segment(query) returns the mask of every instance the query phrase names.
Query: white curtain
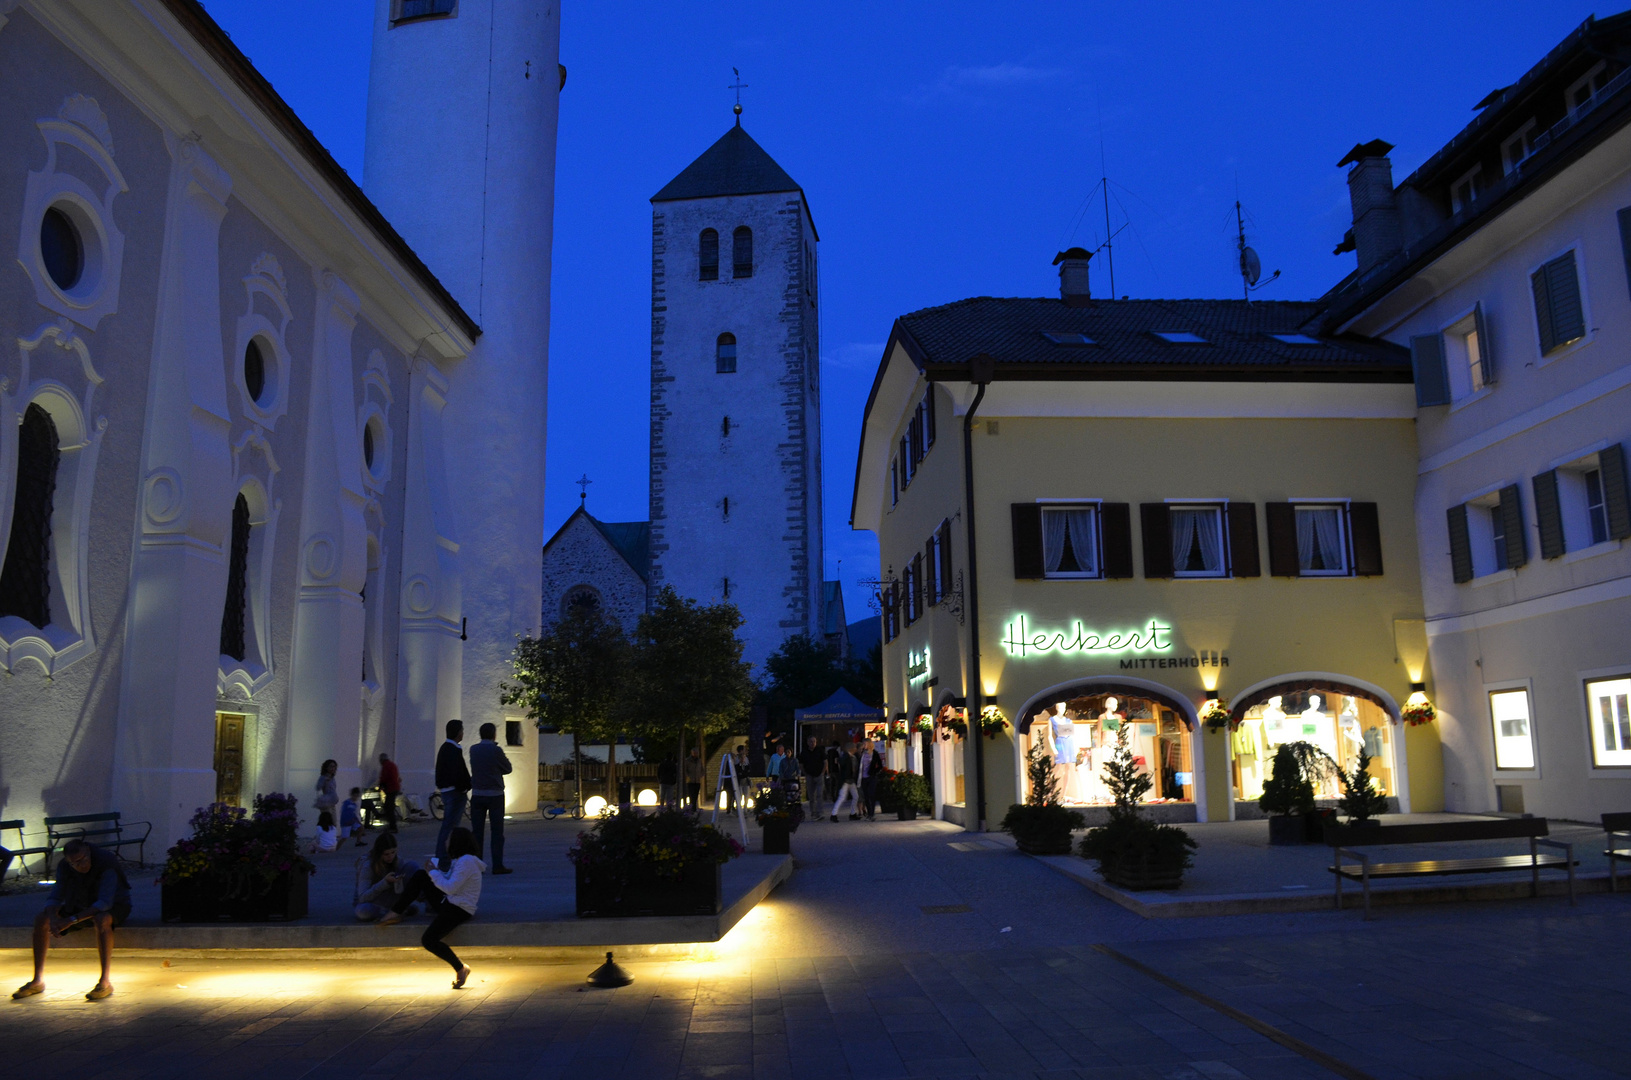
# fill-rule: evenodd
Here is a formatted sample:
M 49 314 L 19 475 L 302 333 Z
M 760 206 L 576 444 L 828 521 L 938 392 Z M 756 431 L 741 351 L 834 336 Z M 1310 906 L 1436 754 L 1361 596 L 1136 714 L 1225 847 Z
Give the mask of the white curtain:
M 1196 513 L 1195 529 L 1206 571 L 1210 573 L 1221 573 L 1224 569 L 1223 551 L 1221 529 L 1221 512 L 1217 510 L 1204 510 Z
M 1085 573 L 1097 573 L 1096 543 L 1093 533 L 1093 510 L 1084 508 L 1066 511 L 1062 516 L 1067 520 L 1071 546 L 1080 570 Z
M 1305 510 L 1298 510 L 1295 515 L 1299 567 L 1303 572 L 1312 569 L 1315 544 L 1313 511 Z
M 1305 572 L 1314 569 L 1315 553 L 1317 549 L 1320 564 L 1318 570 L 1337 571 L 1343 569 L 1345 564 L 1340 516 L 1340 511 L 1333 507 L 1298 509 L 1296 516 L 1299 568 Z
M 1067 531 L 1067 512 L 1046 509 L 1042 513 L 1044 552 L 1044 570 L 1049 573 L 1058 572 L 1062 560 L 1064 539 Z
M 1194 544 L 1197 522 L 1201 511 L 1189 510 L 1173 510 L 1170 514 L 1173 565 L 1175 570 L 1181 572 L 1188 568 L 1191 550 Z

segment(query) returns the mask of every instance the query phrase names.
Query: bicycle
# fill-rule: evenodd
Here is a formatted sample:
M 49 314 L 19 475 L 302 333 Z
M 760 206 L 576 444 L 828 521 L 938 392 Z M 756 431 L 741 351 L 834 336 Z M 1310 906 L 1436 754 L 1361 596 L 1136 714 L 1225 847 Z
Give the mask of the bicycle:
M 586 816 L 582 803 L 574 800 L 569 804 L 547 804 L 540 807 L 540 813 L 544 820 L 549 821 L 569 813 L 576 820 L 581 820 Z

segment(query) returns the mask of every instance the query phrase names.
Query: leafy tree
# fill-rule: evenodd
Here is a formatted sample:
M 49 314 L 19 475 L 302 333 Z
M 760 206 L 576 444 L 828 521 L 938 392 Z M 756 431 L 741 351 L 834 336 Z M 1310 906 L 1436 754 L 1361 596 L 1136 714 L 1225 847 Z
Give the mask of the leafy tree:
M 767 703 L 775 715 L 810 706 L 824 700 L 844 684 L 844 671 L 836 650 L 806 633 L 788 637 L 777 650 L 766 659 L 764 667 Z

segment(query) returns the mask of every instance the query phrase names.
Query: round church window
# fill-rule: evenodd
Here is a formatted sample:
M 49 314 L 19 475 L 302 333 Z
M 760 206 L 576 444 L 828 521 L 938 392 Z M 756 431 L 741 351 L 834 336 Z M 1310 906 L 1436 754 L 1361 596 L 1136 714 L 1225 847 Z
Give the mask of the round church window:
M 246 346 L 243 361 L 243 374 L 245 387 L 251 399 L 260 404 L 266 385 L 266 366 L 264 352 L 258 339 L 252 338 Z
M 362 438 L 364 463 L 367 468 L 372 470 L 374 464 L 375 450 L 375 443 L 372 422 L 364 426 Z
M 601 595 L 597 589 L 584 583 L 567 590 L 561 602 L 561 617 L 566 618 L 579 614 L 598 614 L 603 606 Z
M 57 206 L 52 206 L 44 213 L 40 233 L 40 250 L 45 269 L 52 282 L 64 292 L 71 290 L 80 282 L 85 265 L 84 246 L 79 230 L 67 212 Z

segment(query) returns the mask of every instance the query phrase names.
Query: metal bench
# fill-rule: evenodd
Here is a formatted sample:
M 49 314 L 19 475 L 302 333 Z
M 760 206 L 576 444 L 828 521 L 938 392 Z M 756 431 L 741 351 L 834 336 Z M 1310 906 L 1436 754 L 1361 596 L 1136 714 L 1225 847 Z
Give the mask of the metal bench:
M 30 873 L 26 865 L 28 856 L 41 855 L 47 856 L 42 866 L 48 872 L 50 868 L 50 857 L 53 852 L 53 848 L 40 846 L 30 847 L 26 846 L 25 827 L 25 819 L 0 820 L 0 833 L 16 830 L 18 847 L 8 848 L 9 852 L 13 856 L 20 875 L 25 876 Z
M 1370 919 L 1370 881 L 1376 879 L 1530 870 L 1532 896 L 1539 896 L 1539 876 L 1542 869 L 1567 870 L 1570 904 L 1575 904 L 1575 860 L 1572 844 L 1546 839 L 1549 831 L 1546 818 L 1516 818 L 1368 827 L 1326 825 L 1324 842 L 1333 848 L 1336 864 L 1327 868 L 1335 877 L 1334 907 L 1341 910 L 1344 879 L 1362 882 L 1365 919 Z M 1528 839 L 1529 854 L 1384 863 L 1373 862 L 1368 854 L 1352 849 L 1365 846 L 1449 843 L 1510 839 Z M 1539 854 L 1538 845 L 1560 849 L 1563 855 Z M 1358 861 L 1354 864 L 1343 863 L 1344 856 Z
M 1631 861 L 1631 812 L 1603 813 L 1601 819 L 1605 835 L 1605 847 L 1604 854 L 1609 862 L 1611 892 L 1617 892 L 1617 862 L 1621 860 Z
M 72 839 L 84 839 L 98 847 L 114 849 L 117 854 L 125 846 L 138 845 L 138 865 L 145 865 L 145 842 L 152 830 L 149 822 L 122 822 L 120 811 L 106 813 L 45 817 L 49 849 L 52 853 L 65 842 Z M 134 835 L 137 828 L 141 829 L 140 835 Z

